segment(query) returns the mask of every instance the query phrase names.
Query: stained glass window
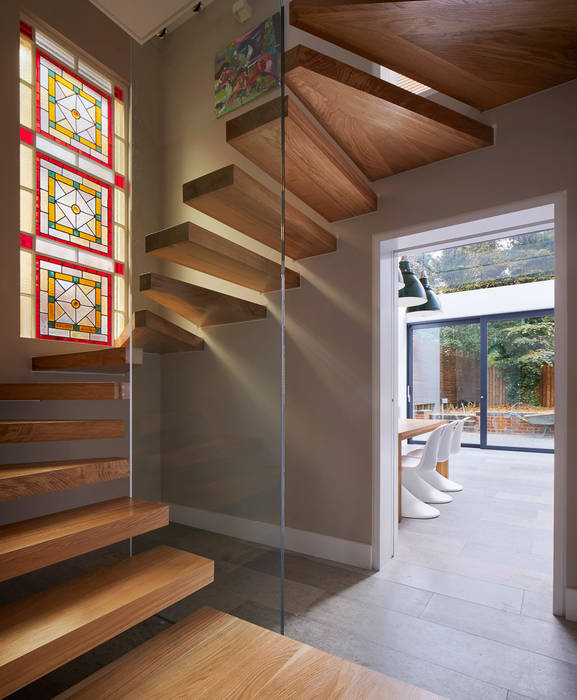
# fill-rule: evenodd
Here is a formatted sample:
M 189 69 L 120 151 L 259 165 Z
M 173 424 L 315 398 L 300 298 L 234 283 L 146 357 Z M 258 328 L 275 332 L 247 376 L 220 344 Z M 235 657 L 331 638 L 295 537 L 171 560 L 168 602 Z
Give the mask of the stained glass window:
M 110 99 L 90 84 L 41 53 L 37 51 L 37 131 L 110 166 L 112 165 L 110 122 Z
M 60 162 L 41 156 L 37 156 L 37 234 L 58 239 L 73 245 L 83 247 L 95 252 L 110 256 L 112 252 L 111 211 L 111 187 Z
M 43 257 L 36 256 L 36 290 L 38 310 L 37 317 L 37 338 L 56 338 L 109 345 L 111 336 L 111 276 L 105 273 Z
M 110 345 L 121 335 L 127 323 L 128 303 L 128 178 L 128 106 L 125 99 L 126 88 L 68 45 L 54 39 L 45 30 L 39 31 L 29 22 L 21 21 L 19 82 L 20 86 L 20 270 L 21 336 Z

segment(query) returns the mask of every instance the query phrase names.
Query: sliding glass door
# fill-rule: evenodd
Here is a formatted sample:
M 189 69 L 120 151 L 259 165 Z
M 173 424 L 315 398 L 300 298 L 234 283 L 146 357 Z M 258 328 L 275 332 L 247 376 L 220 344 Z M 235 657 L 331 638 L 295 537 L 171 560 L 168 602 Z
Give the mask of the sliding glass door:
M 452 420 L 468 417 L 463 436 L 463 444 L 482 448 L 542 451 L 554 451 L 554 318 L 552 310 L 546 310 L 445 321 L 408 324 L 407 413 L 409 417 Z

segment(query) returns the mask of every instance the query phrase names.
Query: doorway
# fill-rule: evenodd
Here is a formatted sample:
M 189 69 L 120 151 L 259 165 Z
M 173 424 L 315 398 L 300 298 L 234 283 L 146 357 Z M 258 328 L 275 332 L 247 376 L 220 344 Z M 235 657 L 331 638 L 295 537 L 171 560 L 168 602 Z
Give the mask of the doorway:
M 465 420 L 461 446 L 485 449 L 554 453 L 554 368 L 555 336 L 554 309 L 546 309 L 457 319 L 407 324 L 407 417 L 437 420 Z M 423 442 L 413 438 L 410 443 Z

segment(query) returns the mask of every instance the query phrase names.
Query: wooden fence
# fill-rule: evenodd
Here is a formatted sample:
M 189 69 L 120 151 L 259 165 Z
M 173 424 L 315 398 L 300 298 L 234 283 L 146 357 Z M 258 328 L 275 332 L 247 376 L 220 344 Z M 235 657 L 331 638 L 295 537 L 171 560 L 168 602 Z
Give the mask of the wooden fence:
M 499 367 L 492 366 L 488 368 L 488 397 L 490 406 L 504 406 L 508 404 L 505 383 Z M 537 394 L 540 406 L 546 408 L 554 408 L 555 404 L 554 389 L 554 366 L 543 365 L 541 369 L 541 377 L 537 386 Z

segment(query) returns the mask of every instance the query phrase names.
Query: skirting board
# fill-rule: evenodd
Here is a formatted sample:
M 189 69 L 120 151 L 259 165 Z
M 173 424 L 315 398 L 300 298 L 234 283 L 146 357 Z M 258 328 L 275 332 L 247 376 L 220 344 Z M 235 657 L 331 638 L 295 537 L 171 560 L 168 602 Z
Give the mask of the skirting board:
M 570 621 L 577 622 L 577 589 L 569 588 L 565 588 L 565 615 L 566 619 Z
M 277 548 L 280 547 L 280 526 L 271 524 L 203 510 L 177 504 L 170 504 L 170 521 Z M 362 568 L 370 569 L 372 564 L 372 549 L 371 545 L 350 541 L 316 533 L 292 528 L 285 528 L 285 546 L 286 550 Z

